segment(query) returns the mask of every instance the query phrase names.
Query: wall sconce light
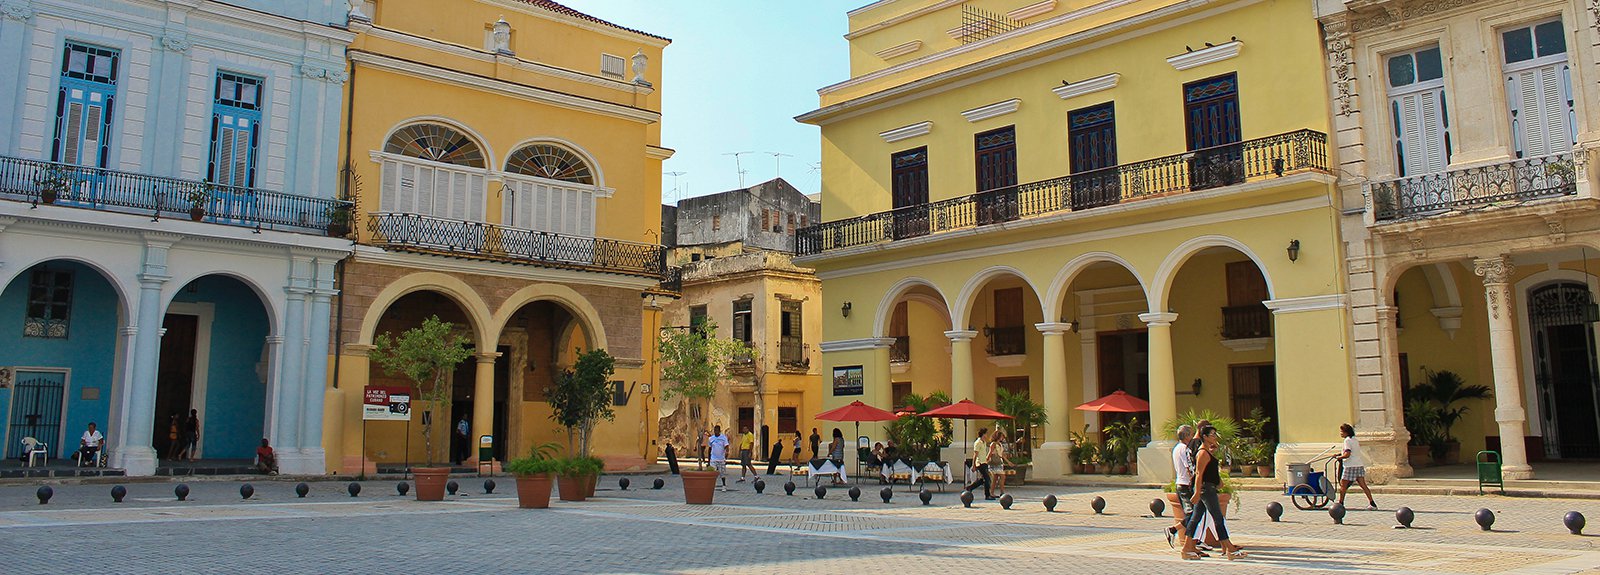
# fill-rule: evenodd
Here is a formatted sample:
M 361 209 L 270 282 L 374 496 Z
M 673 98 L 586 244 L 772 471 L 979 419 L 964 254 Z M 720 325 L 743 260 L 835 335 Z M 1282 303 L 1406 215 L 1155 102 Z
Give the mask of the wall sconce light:
M 1201 378 L 1196 378 L 1192 385 L 1192 391 L 1193 395 L 1198 396 L 1201 394 L 1202 387 L 1202 383 L 1203 383 Z
M 1292 239 L 1287 248 L 1287 255 L 1291 262 L 1297 261 L 1300 250 L 1300 243 L 1298 239 Z
M 850 312 L 852 308 L 852 302 L 847 301 L 842 304 L 841 309 L 841 313 L 843 317 L 847 318 L 850 316 Z

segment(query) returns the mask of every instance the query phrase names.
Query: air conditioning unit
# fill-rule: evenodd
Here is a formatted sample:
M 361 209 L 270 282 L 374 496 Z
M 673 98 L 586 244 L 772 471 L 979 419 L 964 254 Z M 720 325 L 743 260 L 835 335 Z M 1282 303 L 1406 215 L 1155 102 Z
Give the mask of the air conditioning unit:
M 784 229 L 782 224 L 772 226 L 772 232 L 777 233 L 783 233 Z

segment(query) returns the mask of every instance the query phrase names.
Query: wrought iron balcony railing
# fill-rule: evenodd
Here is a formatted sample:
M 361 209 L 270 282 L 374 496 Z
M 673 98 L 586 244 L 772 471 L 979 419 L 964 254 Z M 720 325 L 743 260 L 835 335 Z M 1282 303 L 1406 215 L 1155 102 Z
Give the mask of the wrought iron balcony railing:
M 1223 321 L 1222 334 L 1223 339 L 1243 339 L 1271 337 L 1272 316 L 1266 306 L 1260 303 L 1251 305 L 1229 306 L 1222 308 Z
M 1576 194 L 1577 173 L 1573 156 L 1570 152 L 1488 165 L 1372 183 L 1367 186 L 1375 221 L 1385 221 L 1432 215 L 1503 202 L 1517 202 Z
M 796 338 L 785 337 L 780 339 L 778 365 L 779 369 L 790 370 L 801 370 L 808 369 L 810 364 L 809 351 L 809 346 Z
M 346 201 L 249 188 L 4 156 L 0 156 L 0 196 L 28 202 L 160 217 L 179 217 L 220 224 L 306 233 L 342 235 L 348 232 L 350 204 Z
M 894 342 L 889 348 L 890 361 L 894 363 L 905 363 L 910 361 L 910 337 L 907 335 L 894 336 Z
M 985 327 L 984 332 L 988 338 L 987 353 L 991 356 L 1022 355 L 1026 353 L 1026 332 L 1024 326 L 1013 326 L 1009 327 Z
M 447 219 L 415 214 L 391 213 L 372 213 L 367 218 L 372 244 L 385 248 L 468 257 L 532 265 L 578 269 L 667 279 L 664 249 L 658 245 L 589 237 L 582 237 L 501 226 L 495 224 Z
M 1210 148 L 949 199 L 810 226 L 797 231 L 797 252 L 807 256 L 837 249 L 912 238 L 947 231 L 995 224 L 1039 215 L 1082 210 L 1132 201 L 1146 197 L 1228 186 L 1250 180 L 1308 170 L 1329 171 L 1325 135 L 1309 129 Z

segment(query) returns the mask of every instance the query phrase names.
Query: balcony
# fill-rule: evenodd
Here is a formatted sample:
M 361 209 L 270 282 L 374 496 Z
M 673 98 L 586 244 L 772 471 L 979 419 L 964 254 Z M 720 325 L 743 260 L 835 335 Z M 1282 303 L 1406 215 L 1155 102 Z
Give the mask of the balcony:
M 890 359 L 891 363 L 906 363 L 910 362 L 910 337 L 906 335 L 893 336 L 894 342 L 889 349 Z
M 984 333 L 988 340 L 986 350 L 989 356 L 1001 356 L 1022 355 L 1026 354 L 1026 334 L 1024 326 L 1013 326 L 1009 327 L 984 327 Z
M 796 338 L 785 337 L 780 339 L 779 346 L 778 369 L 784 371 L 805 371 L 809 369 L 809 346 Z
M 1500 203 L 1515 203 L 1533 200 L 1575 195 L 1577 176 L 1574 158 L 1571 153 L 1558 154 L 1373 183 L 1368 184 L 1368 195 L 1375 223 L 1436 215 Z
M 658 245 L 588 237 L 583 237 L 507 227 L 489 223 L 453 220 L 415 214 L 391 213 L 368 214 L 370 244 L 388 249 L 479 259 L 529 265 L 621 274 L 668 280 L 664 249 Z
M 1222 307 L 1222 313 L 1223 319 L 1222 338 L 1226 340 L 1235 340 L 1271 337 L 1272 316 L 1269 310 L 1262 304 L 1258 304 Z
M 1228 186 L 1251 180 L 1309 170 L 1328 172 L 1325 134 L 1312 130 L 1298 131 L 1210 148 L 949 199 L 810 226 L 797 231 L 797 251 L 802 255 L 813 255 L 839 249 L 914 238 L 949 231 L 997 224 L 1037 216 L 1085 210 L 1153 197 Z
M 339 200 L 111 170 L 0 156 L 0 197 L 34 203 L 149 216 L 155 219 L 169 217 L 251 228 L 341 236 L 347 233 L 350 203 Z

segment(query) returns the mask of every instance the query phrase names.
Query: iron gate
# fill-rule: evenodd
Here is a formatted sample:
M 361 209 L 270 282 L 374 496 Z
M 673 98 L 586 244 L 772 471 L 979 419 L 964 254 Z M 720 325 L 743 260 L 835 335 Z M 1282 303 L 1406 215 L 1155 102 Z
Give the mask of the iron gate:
M 33 372 L 19 371 L 16 378 L 17 382 L 12 391 L 9 427 L 9 439 L 6 449 L 6 459 L 19 458 L 23 456 L 22 437 L 33 437 L 50 445 L 53 454 L 61 452 L 59 444 L 66 374 L 57 372 Z

